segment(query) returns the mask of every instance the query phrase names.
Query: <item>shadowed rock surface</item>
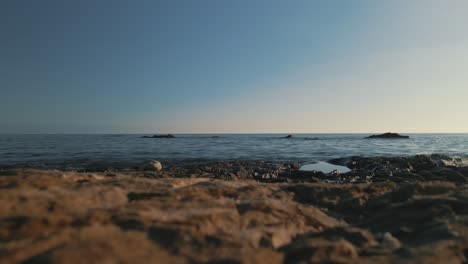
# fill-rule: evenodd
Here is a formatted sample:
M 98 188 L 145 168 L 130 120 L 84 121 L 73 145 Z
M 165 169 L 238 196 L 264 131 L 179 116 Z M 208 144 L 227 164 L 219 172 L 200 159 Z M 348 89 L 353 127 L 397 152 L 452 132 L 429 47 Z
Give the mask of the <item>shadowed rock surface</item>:
M 124 172 L 79 173 L 70 171 L 3 170 L 0 177 L 0 263 L 432 263 L 463 263 L 467 261 L 468 249 L 468 189 L 464 180 L 468 175 L 467 168 L 456 164 L 458 160 L 436 155 L 399 158 L 349 158 L 334 161 L 354 169 L 348 174 L 325 174 L 317 172 L 300 172 L 295 164 L 274 164 L 263 162 L 222 162 L 151 172 L 138 171 Z M 357 180 L 351 183 L 356 176 L 366 180 Z M 364 177 L 359 173 L 370 174 Z

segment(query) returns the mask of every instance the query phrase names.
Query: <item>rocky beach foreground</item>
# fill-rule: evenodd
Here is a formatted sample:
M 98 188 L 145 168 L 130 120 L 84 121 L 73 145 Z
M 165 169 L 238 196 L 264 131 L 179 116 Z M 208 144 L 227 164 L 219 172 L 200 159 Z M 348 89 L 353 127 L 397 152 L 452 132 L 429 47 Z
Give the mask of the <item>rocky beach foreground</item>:
M 468 259 L 468 168 L 458 159 L 438 155 L 406 157 L 354 157 L 332 160 L 331 163 L 346 166 L 353 170 L 344 174 L 336 171 L 326 174 L 315 171 L 301 171 L 298 164 L 279 164 L 247 161 L 211 163 L 162 169 L 158 166 L 151 170 L 88 172 L 7 168 L 0 170 L 0 263 L 466 263 Z

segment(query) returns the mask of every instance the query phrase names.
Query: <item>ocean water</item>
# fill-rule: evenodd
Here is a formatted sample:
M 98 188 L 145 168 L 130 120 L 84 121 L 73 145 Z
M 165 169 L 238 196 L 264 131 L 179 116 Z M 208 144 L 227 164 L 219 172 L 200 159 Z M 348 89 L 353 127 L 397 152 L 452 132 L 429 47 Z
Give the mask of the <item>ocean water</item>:
M 138 166 L 149 160 L 157 160 L 169 165 L 179 165 L 218 160 L 260 160 L 278 162 L 288 162 L 311 163 L 329 160 L 333 158 L 356 156 L 401 156 L 438 153 L 468 158 L 468 134 L 408 134 L 411 139 L 363 139 L 369 134 L 295 134 L 292 139 L 284 139 L 285 134 L 177 134 L 175 139 L 162 139 L 142 138 L 143 135 L 132 134 L 128 135 L 114 135 L 0 135 L 0 166 L 24 166 L 44 168 L 86 169 L 105 168 L 110 167 L 122 169 Z M 316 140 L 308 140 L 304 138 L 316 138 Z

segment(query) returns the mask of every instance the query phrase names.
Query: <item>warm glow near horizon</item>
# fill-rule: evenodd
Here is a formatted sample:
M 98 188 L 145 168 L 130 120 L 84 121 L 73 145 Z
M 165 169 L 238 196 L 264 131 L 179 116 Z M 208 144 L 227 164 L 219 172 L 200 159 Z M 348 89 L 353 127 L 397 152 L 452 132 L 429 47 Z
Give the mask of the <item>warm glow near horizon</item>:
M 130 7 L 123 1 L 114 1 L 112 7 L 86 0 L 71 6 L 58 5 L 56 1 L 44 1 L 27 7 L 11 0 L 0 12 L 5 41 L 0 44 L 1 62 L 0 133 L 329 133 L 368 132 L 437 133 L 468 133 L 468 26 L 468 1 L 294 1 L 290 4 L 284 1 L 203 1 L 165 1 L 141 1 Z

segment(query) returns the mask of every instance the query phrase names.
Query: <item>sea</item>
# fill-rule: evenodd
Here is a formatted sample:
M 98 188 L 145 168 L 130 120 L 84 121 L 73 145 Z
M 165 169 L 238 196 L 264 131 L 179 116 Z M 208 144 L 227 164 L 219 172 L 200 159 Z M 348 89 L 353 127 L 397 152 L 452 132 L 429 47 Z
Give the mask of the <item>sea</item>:
M 0 167 L 24 167 L 54 169 L 70 169 L 85 170 L 113 168 L 118 169 L 133 169 L 151 160 L 157 160 L 168 166 L 180 166 L 214 161 L 257 160 L 273 162 L 295 162 L 303 164 L 310 164 L 327 161 L 331 159 L 355 156 L 407 156 L 419 154 L 443 154 L 468 159 L 468 134 L 408 134 L 410 139 L 365 139 L 369 134 L 293 134 L 293 138 L 287 139 L 285 134 L 175 134 L 175 138 L 143 138 L 144 134 L 119 134 L 51 135 L 23 135 L 0 135 Z

